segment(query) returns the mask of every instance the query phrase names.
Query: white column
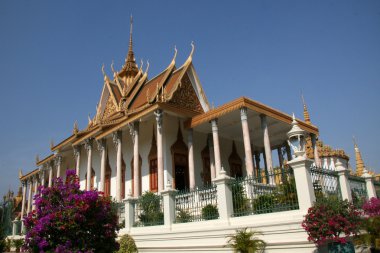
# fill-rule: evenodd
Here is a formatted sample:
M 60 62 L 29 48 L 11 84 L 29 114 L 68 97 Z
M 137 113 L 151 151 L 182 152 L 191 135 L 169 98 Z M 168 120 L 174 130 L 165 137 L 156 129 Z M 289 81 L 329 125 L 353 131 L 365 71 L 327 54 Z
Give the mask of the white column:
M 75 146 L 74 149 L 74 154 L 76 162 L 76 174 L 78 177 L 79 179 L 80 175 L 80 146 Z
M 34 189 L 33 196 L 33 197 L 34 198 L 35 195 L 37 195 L 38 181 L 36 175 L 34 178 L 33 189 Z M 36 208 L 35 204 L 35 200 L 34 199 L 33 200 L 32 203 L 32 210 L 35 210 Z
M 268 167 L 268 171 L 271 176 L 269 178 L 270 184 L 274 184 L 273 171 L 272 153 L 269 136 L 269 132 L 267 122 L 266 115 L 261 114 L 260 116 L 261 118 L 261 124 L 263 132 L 264 142 L 265 155 L 266 163 Z
M 244 107 L 240 109 L 241 115 L 241 120 L 243 136 L 245 153 L 245 161 L 247 173 L 247 176 L 252 176 L 254 171 L 253 167 L 253 163 L 251 146 L 249 129 L 247 117 L 247 108 Z
M 310 173 L 310 168 L 313 162 L 314 161 L 300 156 L 288 162 L 289 166 L 293 168 L 298 200 L 300 210 L 306 213 L 308 209 L 312 206 L 315 201 L 315 196 L 313 187 L 312 180 Z
M 138 200 L 130 195 L 129 194 L 125 200 L 124 199 L 125 205 L 125 228 L 128 233 L 129 233 L 135 222 L 135 206 L 137 201 Z
M 113 141 L 115 145 L 117 151 L 117 155 L 116 160 L 117 158 L 116 169 L 116 201 L 119 202 L 121 201 L 121 196 L 122 176 L 122 163 L 121 136 L 121 131 L 118 131 L 113 133 Z
M 49 178 L 48 187 L 52 187 L 53 177 L 53 165 L 51 162 L 48 166 L 49 174 Z
M 315 134 L 311 134 L 311 138 L 313 150 L 314 156 L 315 165 L 320 168 L 322 167 L 321 160 L 319 156 L 318 150 L 317 149 L 316 140 L 316 136 Z
M 42 167 L 40 170 L 40 180 L 41 186 L 44 186 L 45 184 L 45 167 Z
M 190 189 L 194 189 L 195 187 L 195 176 L 194 161 L 194 157 L 193 138 L 193 129 L 189 129 L 188 134 L 188 154 L 189 172 L 189 185 Z
M 86 139 L 85 142 L 85 148 L 87 152 L 87 179 L 86 190 L 91 190 L 91 182 L 92 164 L 92 139 Z
M 362 177 L 364 178 L 366 183 L 367 193 L 369 199 L 374 197 L 375 199 L 376 197 L 376 192 L 373 181 L 374 179 L 374 177 L 368 173 L 369 172 L 365 169 L 364 169 Z
M 134 176 L 134 197 L 138 197 L 141 195 L 140 188 L 140 180 L 141 174 L 140 176 L 139 161 L 139 122 L 134 122 L 131 129 L 132 129 L 132 138 L 134 146 L 133 160 L 134 160 L 133 166 Z
M 101 154 L 101 158 L 100 179 L 99 191 L 104 192 L 105 179 L 106 161 L 106 143 L 105 139 L 102 139 L 97 141 L 97 147 Z
M 160 192 L 164 190 L 164 173 L 163 154 L 163 145 L 162 136 L 163 128 L 162 130 L 163 120 L 163 114 L 162 110 L 159 109 L 155 111 L 156 120 L 157 124 L 157 157 L 158 177 L 158 191 Z
M 28 201 L 27 208 L 27 214 L 30 213 L 32 204 L 32 190 L 33 192 L 32 185 L 32 179 L 31 178 L 27 180 L 29 181 L 27 181 L 29 185 Z
M 337 162 L 335 164 L 336 171 L 338 172 L 339 177 L 340 191 L 341 189 L 342 198 L 351 202 L 352 200 L 351 190 L 350 187 L 348 178 L 349 172 L 348 168 L 345 166 L 347 163 L 347 161 L 342 161 L 342 158 L 337 158 Z
M 215 160 L 214 157 L 214 149 L 212 137 L 209 133 L 208 138 L 208 140 L 207 138 L 209 148 L 210 160 L 210 168 L 211 180 L 216 178 Z
M 216 170 L 216 177 L 218 177 L 219 173 L 221 170 L 221 161 L 220 150 L 219 141 L 218 130 L 217 119 L 212 119 L 214 120 L 211 120 L 212 130 L 214 149 L 215 168 Z
M 23 191 L 22 200 L 21 215 L 21 219 L 22 221 L 25 214 L 25 205 L 27 185 L 27 181 L 23 180 L 25 181 L 22 181 L 22 185 Z
M 61 168 L 62 160 L 62 156 L 59 156 L 59 154 L 56 158 L 57 174 L 56 176 L 57 178 L 61 176 Z

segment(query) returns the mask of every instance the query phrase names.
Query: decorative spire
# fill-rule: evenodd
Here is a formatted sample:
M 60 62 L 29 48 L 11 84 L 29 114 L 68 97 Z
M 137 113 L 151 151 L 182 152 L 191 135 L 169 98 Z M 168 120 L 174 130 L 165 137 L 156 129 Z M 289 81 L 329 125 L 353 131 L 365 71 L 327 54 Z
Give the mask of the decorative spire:
M 133 26 L 133 18 L 131 14 L 130 25 L 130 32 L 129 47 L 127 57 L 125 61 L 125 64 L 121 73 L 120 72 L 120 76 L 126 76 L 127 78 L 131 78 L 135 77 L 138 72 L 138 68 L 135 59 L 133 49 L 133 42 L 132 38 Z
M 303 111 L 304 119 L 306 123 L 311 124 L 310 116 L 305 102 L 304 97 L 301 91 L 301 96 L 303 104 Z
M 353 137 L 354 147 L 355 151 L 356 167 L 356 174 L 361 177 L 364 172 L 365 168 L 364 163 L 362 159 L 361 153 L 356 142 L 355 137 Z
M 79 132 L 78 123 L 77 121 L 74 122 L 73 131 L 74 136 L 75 135 Z

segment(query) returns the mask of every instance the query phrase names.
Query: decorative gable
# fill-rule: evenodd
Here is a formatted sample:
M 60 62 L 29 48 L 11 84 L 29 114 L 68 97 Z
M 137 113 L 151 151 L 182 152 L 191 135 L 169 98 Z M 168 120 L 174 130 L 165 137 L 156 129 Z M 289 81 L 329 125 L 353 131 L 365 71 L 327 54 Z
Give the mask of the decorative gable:
M 103 121 L 108 118 L 113 114 L 116 112 L 117 112 L 117 110 L 116 106 L 112 100 L 111 96 L 108 96 L 108 99 L 106 103 L 105 108 L 103 113 L 102 118 Z
M 168 103 L 173 104 L 179 107 L 202 113 L 204 112 L 198 98 L 196 93 L 195 92 L 192 84 L 187 74 L 186 73 L 183 77 L 179 86 Z

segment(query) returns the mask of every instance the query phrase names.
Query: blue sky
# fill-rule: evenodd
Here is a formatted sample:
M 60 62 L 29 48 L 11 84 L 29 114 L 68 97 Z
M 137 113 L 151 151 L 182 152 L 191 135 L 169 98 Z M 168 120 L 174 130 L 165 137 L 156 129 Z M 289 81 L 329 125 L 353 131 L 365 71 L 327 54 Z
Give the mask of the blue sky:
M 287 113 L 295 112 L 298 117 L 302 117 L 301 89 L 307 102 L 313 123 L 319 127 L 321 140 L 335 148 L 343 148 L 351 156 L 351 163 L 355 165 L 352 136 L 356 136 L 365 164 L 380 173 L 379 138 L 380 80 L 380 1 L 375 0 L 287 1 L 156 1 L 5 1 L 0 2 L 0 110 L 1 115 L 0 134 L 0 195 L 4 194 L 8 188 L 16 189 L 18 185 L 18 168 L 25 172 L 35 169 L 35 157 L 38 153 L 41 158 L 49 154 L 50 139 L 54 139 L 56 143 L 70 135 L 73 127 L 73 122 L 77 119 L 80 128 L 86 127 L 89 112 L 93 117 L 103 84 L 101 67 L 104 62 L 109 74 L 111 61 L 115 60 L 115 67 L 120 68 L 128 49 L 129 19 L 131 12 L 134 17 L 134 49 L 137 61 L 150 59 L 149 77 L 154 77 L 170 63 L 175 44 L 178 50 L 177 63 L 182 64 L 189 54 L 191 41 L 195 41 L 194 63 L 209 100 L 217 106 L 243 95 L 262 102 Z

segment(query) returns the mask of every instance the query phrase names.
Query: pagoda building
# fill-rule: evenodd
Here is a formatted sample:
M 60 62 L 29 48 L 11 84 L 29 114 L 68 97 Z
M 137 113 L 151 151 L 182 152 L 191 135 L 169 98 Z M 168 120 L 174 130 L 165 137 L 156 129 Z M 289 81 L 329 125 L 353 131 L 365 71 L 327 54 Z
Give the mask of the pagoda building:
M 178 67 L 176 61 L 177 49 L 168 65 L 161 72 L 152 78 L 148 78 L 149 62 L 145 67 L 136 63 L 133 45 L 131 24 L 128 52 L 123 66 L 118 70 L 111 64 L 112 76 L 108 76 L 103 65 L 104 82 L 94 117 L 88 119 L 88 125 L 81 130 L 75 122 L 72 134 L 57 144 L 51 143 L 51 155 L 37 160 L 35 169 L 20 177 L 23 187 L 23 201 L 22 216 L 34 209 L 32 197 L 36 192 L 39 185 L 52 186 L 55 177 L 64 177 L 66 170 L 75 169 L 80 181 L 81 190 L 95 188 L 120 202 L 129 195 L 139 197 L 145 191 L 162 192 L 167 185 L 179 190 L 190 189 L 209 184 L 224 170 L 232 177 L 255 176 L 265 173 L 273 174 L 276 164 L 282 168 L 292 156 L 287 140 L 287 132 L 291 129 L 292 117 L 288 114 L 246 97 L 241 97 L 215 108 L 210 105 L 193 63 L 194 43 L 185 62 Z M 319 133 L 318 128 L 307 119 L 303 120 L 297 119 L 298 125 L 310 135 L 310 140 L 316 140 Z M 310 143 L 309 148 L 316 149 L 317 141 Z M 275 178 L 267 178 L 266 183 L 271 184 Z

